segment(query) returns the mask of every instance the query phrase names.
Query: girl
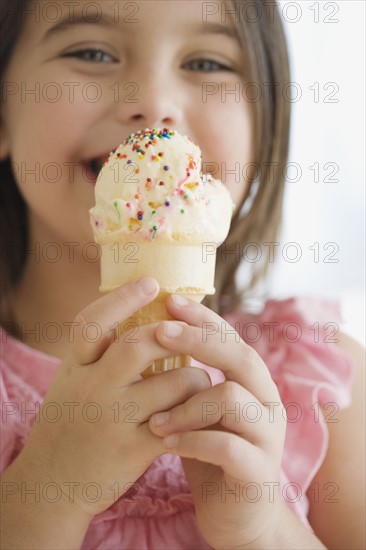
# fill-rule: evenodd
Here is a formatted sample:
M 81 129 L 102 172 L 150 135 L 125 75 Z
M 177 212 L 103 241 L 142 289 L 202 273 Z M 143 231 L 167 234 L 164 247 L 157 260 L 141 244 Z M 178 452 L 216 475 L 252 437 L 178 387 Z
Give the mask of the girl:
M 2 543 L 4 548 L 157 548 L 362 548 L 362 535 L 362 418 L 361 371 L 353 367 L 360 356 L 354 343 L 342 337 L 338 344 L 315 343 L 310 327 L 316 320 L 322 325 L 337 313 L 328 305 L 294 300 L 268 302 L 258 317 L 244 312 L 234 278 L 242 254 L 231 253 L 251 242 L 266 243 L 274 240 L 280 217 L 283 188 L 280 169 L 272 173 L 273 165 L 286 163 L 289 127 L 289 105 L 280 94 L 284 83 L 289 82 L 287 54 L 279 16 L 270 2 L 130 1 L 79 2 L 6 0 L 2 2 L 3 103 L 1 120 L 2 200 L 2 442 Z M 104 296 L 98 295 L 99 270 L 87 212 L 94 203 L 95 175 L 108 152 L 128 134 L 147 127 L 170 127 L 190 136 L 201 147 L 206 167 L 225 182 L 237 206 L 228 238 L 217 255 L 216 296 L 202 305 L 170 296 L 166 305 L 174 321 L 142 327 L 134 341 L 116 337 L 112 328 L 158 296 L 158 284 L 152 277 L 132 282 Z M 173 352 L 193 355 L 200 368 L 182 369 L 144 380 L 139 375 L 153 359 L 168 357 Z M 251 346 L 240 337 L 250 324 L 261 328 L 261 337 Z M 283 327 L 291 321 L 301 326 L 301 338 L 283 337 Z M 249 287 L 265 273 L 263 266 L 251 273 Z M 254 100 L 250 89 L 262 91 Z

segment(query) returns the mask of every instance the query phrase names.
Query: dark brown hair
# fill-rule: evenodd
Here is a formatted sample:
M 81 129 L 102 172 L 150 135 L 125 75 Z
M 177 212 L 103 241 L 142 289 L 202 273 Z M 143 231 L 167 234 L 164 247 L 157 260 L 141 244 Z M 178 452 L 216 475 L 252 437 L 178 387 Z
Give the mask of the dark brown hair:
M 215 279 L 216 294 L 205 298 L 205 305 L 220 313 L 228 312 L 240 306 L 250 294 L 256 283 L 264 277 L 268 271 L 270 247 L 262 244 L 275 241 L 280 228 L 284 188 L 284 180 L 283 169 L 287 162 L 288 155 L 290 120 L 290 101 L 282 92 L 290 80 L 289 61 L 285 36 L 280 15 L 275 6 L 261 0 L 250 1 L 242 0 L 230 2 L 237 14 L 236 27 L 243 50 L 248 53 L 250 69 L 250 79 L 262 92 L 254 103 L 254 161 L 258 174 L 257 180 L 250 182 L 250 186 L 241 206 L 237 210 L 233 219 L 228 237 L 218 250 Z M 244 290 L 240 291 L 237 286 L 236 275 L 239 265 L 238 258 L 245 258 L 244 249 L 250 243 L 254 243 L 262 254 L 261 262 L 246 262 L 246 276 L 247 284 Z M 249 209 L 243 217 L 240 211 L 247 200 L 253 201 Z M 252 10 L 249 16 L 249 4 Z M 239 251 L 233 254 L 233 250 Z
M 290 102 L 283 94 L 283 89 L 290 81 L 288 54 L 281 18 L 277 11 L 261 0 L 237 0 L 229 3 L 237 10 L 236 26 L 240 42 L 250 61 L 250 79 L 263 92 L 253 104 L 255 125 L 254 134 L 254 162 L 259 174 L 257 180 L 250 183 L 247 195 L 235 213 L 228 237 L 218 250 L 215 280 L 216 295 L 206 297 L 204 303 L 219 314 L 237 308 L 249 294 L 254 285 L 266 274 L 269 265 L 268 248 L 262 243 L 274 241 L 280 226 L 284 186 L 283 168 L 287 162 L 290 118 Z M 0 187 L 0 218 L 1 262 L 0 267 L 1 289 L 1 322 L 13 320 L 11 312 L 12 292 L 21 276 L 26 262 L 28 242 L 27 207 L 18 190 L 9 159 L 0 163 L 1 182 Z M 1 82 L 22 28 L 24 7 L 29 0 L 1 0 L 0 31 L 1 35 L 0 50 Z M 239 293 L 235 278 L 245 247 L 249 243 L 256 243 L 263 252 L 262 261 L 248 264 L 248 283 L 244 292 Z M 257 17 L 245 17 L 249 4 L 256 9 Z M 241 215 L 242 206 L 247 206 L 249 199 L 252 203 L 245 215 Z M 236 248 L 238 254 L 229 253 Z
M 12 171 L 10 159 L 8 158 L 0 163 L 0 241 L 1 247 L 0 270 L 0 319 L 1 325 L 5 320 L 13 325 L 12 302 L 12 296 L 13 290 L 20 278 L 26 262 L 26 253 L 28 246 L 28 218 L 26 205 L 19 191 Z M 25 5 L 27 0 L 1 0 L 0 23 L 0 82 L 2 87 L 3 77 L 8 65 L 15 45 L 22 29 L 22 19 Z M 3 95 L 1 90 L 1 99 Z

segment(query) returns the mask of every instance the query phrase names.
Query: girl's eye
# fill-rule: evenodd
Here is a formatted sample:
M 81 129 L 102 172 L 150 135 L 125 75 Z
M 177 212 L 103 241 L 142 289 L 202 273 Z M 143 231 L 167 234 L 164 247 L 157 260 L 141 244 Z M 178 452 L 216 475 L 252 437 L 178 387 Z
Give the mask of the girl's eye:
M 80 50 L 67 53 L 62 56 L 65 57 L 74 57 L 88 62 L 99 63 L 109 63 L 117 61 L 110 55 L 101 50 L 95 49 L 83 49 L 85 50 Z
M 232 69 L 216 61 L 204 59 L 197 59 L 184 64 L 183 68 L 186 68 L 192 71 L 207 72 L 228 71 L 232 71 Z

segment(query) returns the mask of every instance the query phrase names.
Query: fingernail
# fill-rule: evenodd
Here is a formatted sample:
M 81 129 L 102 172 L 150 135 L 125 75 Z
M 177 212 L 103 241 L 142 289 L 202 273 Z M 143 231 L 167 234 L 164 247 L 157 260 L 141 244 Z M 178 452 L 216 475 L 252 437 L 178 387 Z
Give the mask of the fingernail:
M 172 296 L 175 303 L 178 307 L 187 306 L 189 303 L 187 299 L 186 299 L 182 296 L 177 294 L 173 294 Z
M 148 295 L 153 293 L 156 290 L 157 286 L 156 280 L 150 277 L 146 277 L 136 281 L 136 284 L 140 287 L 144 294 Z
M 164 335 L 170 338 L 174 338 L 180 336 L 183 330 L 183 327 L 175 323 L 171 322 L 164 322 L 163 325 L 163 331 Z
M 152 416 L 152 422 L 155 427 L 157 427 L 161 426 L 165 424 L 169 421 L 170 413 L 168 412 L 159 412 L 161 413 L 157 413 Z
M 171 434 L 163 439 L 163 443 L 166 448 L 172 448 L 176 447 L 179 439 L 179 435 L 177 434 Z

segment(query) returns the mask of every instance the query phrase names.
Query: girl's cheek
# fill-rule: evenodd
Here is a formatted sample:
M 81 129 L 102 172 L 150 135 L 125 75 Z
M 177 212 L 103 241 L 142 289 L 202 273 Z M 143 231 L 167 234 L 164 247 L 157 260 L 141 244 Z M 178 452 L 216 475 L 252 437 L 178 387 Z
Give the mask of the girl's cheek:
M 47 109 L 47 116 L 53 117 L 70 115 L 76 119 L 79 123 L 83 120 L 91 121 L 99 116 L 99 113 L 110 108 L 117 98 L 117 83 L 113 77 L 109 78 L 100 78 L 98 74 L 93 75 L 77 74 L 76 72 L 67 70 L 63 71 L 58 71 L 51 64 L 49 69 L 44 71 L 42 67 L 36 76 L 35 74 L 28 84 L 28 88 L 37 90 L 39 102 Z

